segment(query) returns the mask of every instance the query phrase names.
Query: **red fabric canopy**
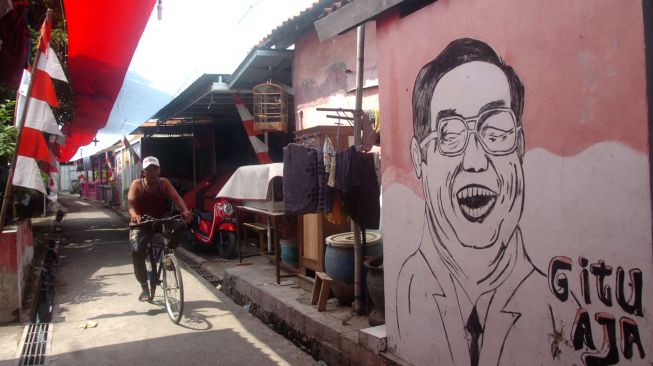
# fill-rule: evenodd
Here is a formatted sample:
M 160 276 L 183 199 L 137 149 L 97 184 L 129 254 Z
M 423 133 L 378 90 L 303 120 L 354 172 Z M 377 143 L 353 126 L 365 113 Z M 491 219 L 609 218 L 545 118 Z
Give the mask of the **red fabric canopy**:
M 69 161 L 80 147 L 89 144 L 94 138 L 98 130 L 105 127 L 115 101 L 123 83 L 124 77 L 153 8 L 155 0 L 115 0 L 108 2 L 64 0 L 68 35 L 68 72 L 74 98 L 74 120 L 65 126 L 66 144 L 61 147 L 60 161 Z

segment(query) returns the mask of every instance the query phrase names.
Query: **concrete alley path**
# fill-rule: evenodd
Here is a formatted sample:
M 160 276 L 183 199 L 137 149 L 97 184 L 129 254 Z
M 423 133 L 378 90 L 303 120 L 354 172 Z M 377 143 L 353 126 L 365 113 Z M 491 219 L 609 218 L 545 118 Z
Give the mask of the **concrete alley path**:
M 70 196 L 62 196 L 58 199 L 68 212 L 63 220 L 65 245 L 61 247 L 59 268 L 56 280 L 50 365 L 68 366 L 81 365 L 252 365 L 312 365 L 316 363 L 310 356 L 273 331 L 204 280 L 184 269 L 182 273 L 185 299 L 184 316 L 179 325 L 172 324 L 165 312 L 163 298 L 159 289 L 153 303 L 142 303 L 137 300 L 140 289 L 135 279 L 127 244 L 128 232 L 124 219 L 110 209 L 103 208 L 97 203 Z M 99 324 L 93 328 L 81 328 L 87 321 L 95 321 Z

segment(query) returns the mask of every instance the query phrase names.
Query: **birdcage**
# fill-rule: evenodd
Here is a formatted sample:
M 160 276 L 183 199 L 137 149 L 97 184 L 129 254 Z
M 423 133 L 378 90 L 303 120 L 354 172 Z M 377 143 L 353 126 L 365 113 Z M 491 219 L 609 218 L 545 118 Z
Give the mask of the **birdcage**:
M 262 84 L 256 85 L 253 89 L 254 128 L 255 132 L 283 132 L 287 131 L 287 94 L 280 85 L 271 82 L 267 82 Z

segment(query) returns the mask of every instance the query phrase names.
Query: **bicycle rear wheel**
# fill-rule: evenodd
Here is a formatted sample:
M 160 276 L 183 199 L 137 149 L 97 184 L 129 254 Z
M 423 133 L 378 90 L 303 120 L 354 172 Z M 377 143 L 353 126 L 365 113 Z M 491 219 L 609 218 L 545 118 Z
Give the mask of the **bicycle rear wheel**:
M 173 323 L 178 324 L 182 318 L 184 301 L 183 294 L 183 283 L 181 273 L 181 269 L 178 260 L 174 254 L 174 252 L 166 253 L 163 262 L 163 277 L 162 286 L 164 294 L 165 303 L 168 314 Z

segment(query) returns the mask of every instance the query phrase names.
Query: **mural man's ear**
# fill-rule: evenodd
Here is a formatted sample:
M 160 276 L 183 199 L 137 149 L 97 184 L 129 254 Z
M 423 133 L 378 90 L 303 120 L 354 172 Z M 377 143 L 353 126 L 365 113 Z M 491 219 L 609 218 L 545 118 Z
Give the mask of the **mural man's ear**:
M 520 129 L 519 132 L 517 139 L 517 149 L 520 160 L 523 158 L 525 151 L 525 140 L 524 136 L 523 129 Z
M 419 143 L 414 136 L 411 141 L 411 157 L 417 178 L 421 178 L 422 172 L 422 157 L 421 148 Z

